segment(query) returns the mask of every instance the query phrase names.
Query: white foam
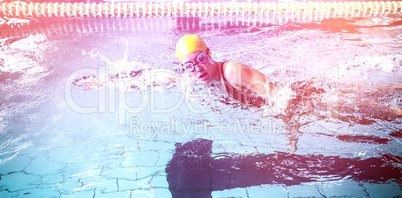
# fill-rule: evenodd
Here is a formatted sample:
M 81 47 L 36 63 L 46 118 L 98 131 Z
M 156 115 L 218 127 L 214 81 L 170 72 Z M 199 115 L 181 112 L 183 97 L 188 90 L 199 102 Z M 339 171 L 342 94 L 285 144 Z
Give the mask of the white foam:
M 274 106 L 270 106 L 268 105 L 263 107 L 264 111 L 264 115 L 273 115 L 282 114 L 287 107 L 288 107 L 289 101 L 290 99 L 294 98 L 295 94 L 292 90 L 289 85 L 283 85 L 278 88 L 272 101 Z
M 401 54 L 389 54 L 387 55 L 372 55 L 358 56 L 344 64 L 339 65 L 339 76 L 342 81 L 347 80 L 367 81 L 370 77 L 368 71 L 375 71 L 380 70 L 387 73 L 396 72 L 401 70 L 402 56 Z

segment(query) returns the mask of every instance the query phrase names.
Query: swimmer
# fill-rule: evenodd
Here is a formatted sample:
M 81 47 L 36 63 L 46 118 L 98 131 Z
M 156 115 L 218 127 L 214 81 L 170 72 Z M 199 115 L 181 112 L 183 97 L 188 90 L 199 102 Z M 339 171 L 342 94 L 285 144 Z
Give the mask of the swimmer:
M 211 86 L 215 86 L 223 93 L 228 93 L 230 97 L 238 100 L 244 103 L 250 103 L 255 106 L 261 106 L 272 98 L 275 94 L 275 90 L 278 85 L 260 72 L 251 67 L 235 61 L 217 62 L 211 58 L 211 52 L 204 42 L 198 35 L 188 34 L 181 37 L 177 43 L 176 48 L 176 53 L 182 64 L 183 70 L 187 72 L 185 75 L 204 83 Z M 159 81 L 157 82 L 150 82 L 150 70 L 142 71 L 140 72 L 135 72 L 134 75 L 126 75 L 122 77 L 119 73 L 108 78 L 102 77 L 103 73 L 100 77 L 92 76 L 85 76 L 81 79 L 76 80 L 74 84 L 81 86 L 85 86 L 89 89 L 95 89 L 106 84 L 108 81 L 113 83 L 119 80 L 126 80 L 139 79 L 148 86 L 155 85 L 164 85 L 170 83 L 178 83 L 174 78 L 180 78 L 185 76 L 176 73 L 175 76 L 160 76 L 152 78 L 152 81 Z M 165 73 L 167 72 L 158 72 L 158 74 Z
M 179 74 L 170 75 L 171 72 L 158 72 L 158 74 L 165 73 L 170 73 L 166 76 L 160 76 L 151 78 L 150 70 L 133 73 L 136 75 L 123 75 L 118 74 L 110 77 L 109 79 L 102 77 L 90 76 L 86 76 L 81 79 L 76 80 L 74 84 L 87 87 L 87 89 L 94 89 L 108 84 L 112 85 L 119 80 L 124 80 L 129 81 L 134 79 L 143 82 L 147 87 L 152 86 L 159 85 L 163 86 L 175 84 L 179 82 L 178 78 L 185 79 L 189 78 L 198 80 L 208 86 L 218 89 L 220 93 L 226 94 L 230 97 L 235 99 L 242 103 L 256 107 L 262 107 L 271 105 L 275 105 L 273 99 L 278 94 L 279 83 L 274 82 L 269 78 L 257 70 L 242 63 L 233 61 L 219 62 L 212 59 L 211 52 L 204 42 L 198 35 L 188 34 L 180 38 L 176 45 L 176 54 L 182 64 L 182 67 L 185 72 L 183 75 Z M 295 152 L 297 139 L 297 130 L 287 126 L 290 136 L 291 153 Z M 285 123 L 292 123 L 286 120 Z
M 279 83 L 274 82 L 268 77 L 257 70 L 251 67 L 241 63 L 233 61 L 217 62 L 211 58 L 211 52 L 204 42 L 199 36 L 192 34 L 188 34 L 181 37 L 176 44 L 176 54 L 182 64 L 183 70 L 187 72 L 191 77 L 211 86 L 217 87 L 223 92 L 227 92 L 229 96 L 243 103 L 259 107 L 266 105 L 273 104 L 278 90 L 280 86 Z M 291 122 L 292 114 L 281 118 L 287 123 L 291 123 L 291 126 L 286 126 L 290 134 L 290 141 L 291 149 L 290 154 L 294 153 L 296 149 L 298 128 Z
M 304 81 L 295 82 L 288 86 L 273 81 L 262 73 L 251 67 L 241 63 L 233 61 L 218 62 L 212 59 L 210 50 L 202 39 L 198 35 L 188 34 L 181 37 L 176 44 L 176 54 L 181 63 L 184 74 L 178 74 L 169 69 L 158 72 L 153 72 L 158 69 L 141 70 L 134 72 L 125 72 L 125 74 L 115 74 L 108 79 L 91 76 L 76 80 L 73 84 L 95 89 L 104 85 L 113 85 L 118 81 L 124 81 L 143 82 L 145 88 L 159 86 L 166 88 L 179 84 L 184 79 L 194 79 L 220 92 L 245 104 L 257 107 L 269 108 L 275 106 L 281 105 L 279 113 L 273 116 L 282 119 L 285 124 L 285 128 L 288 133 L 288 139 L 291 147 L 290 154 L 295 153 L 298 138 L 301 134 L 300 127 L 309 123 L 303 116 L 313 116 L 318 120 L 326 119 L 327 115 L 320 114 L 330 112 L 330 116 L 335 119 L 353 124 L 364 124 L 376 122 L 376 120 L 395 120 L 402 116 L 400 93 L 393 96 L 393 102 L 388 107 L 386 102 L 376 100 L 385 100 L 377 95 L 388 95 L 401 90 L 401 84 L 390 85 L 385 88 L 370 90 L 367 94 L 361 91 L 349 93 L 351 89 L 349 84 L 337 84 L 338 88 L 335 93 L 327 93 L 320 84 L 320 78 Z M 360 116 L 352 116 L 357 112 Z M 366 83 L 361 87 L 367 87 Z M 153 73 L 159 76 L 150 75 Z
M 194 78 L 210 86 L 219 87 L 222 92 L 227 92 L 229 96 L 244 103 L 259 107 L 263 106 L 269 108 L 273 106 L 275 102 L 284 104 L 285 106 L 277 117 L 283 120 L 285 124 L 285 128 L 289 134 L 288 138 L 291 148 L 290 155 L 296 151 L 298 138 L 301 134 L 299 130 L 303 124 L 300 121 L 302 116 L 311 114 L 318 109 L 326 108 L 325 104 L 320 106 L 320 101 L 322 101 L 325 91 L 322 87 L 314 85 L 319 79 L 314 79 L 306 81 L 295 82 L 289 87 L 273 81 L 268 77 L 250 66 L 234 61 L 218 62 L 212 59 L 210 50 L 198 35 L 188 34 L 181 37 L 176 44 L 176 54 L 182 64 L 183 70 L 189 73 L 190 77 Z M 356 103 L 352 105 L 362 105 L 367 112 L 361 112 L 367 114 L 372 118 L 393 119 L 401 116 L 402 112 L 399 107 L 386 108 L 371 104 Z M 332 110 L 332 117 L 345 121 L 341 114 L 348 111 L 347 106 L 342 100 L 338 98 L 338 102 L 328 103 L 336 106 Z M 283 97 L 281 93 L 286 89 L 292 89 L 289 97 Z M 335 96 L 341 97 L 342 89 L 339 89 Z M 357 119 L 349 122 L 360 123 Z
M 241 63 L 233 61 L 219 62 L 214 61 L 211 57 L 211 52 L 204 42 L 198 35 L 188 34 L 180 38 L 176 45 L 176 54 L 182 64 L 183 70 L 187 72 L 192 77 L 206 84 L 218 87 L 222 91 L 228 93 L 230 97 L 238 100 L 243 103 L 249 103 L 259 107 L 264 103 L 269 102 L 274 97 L 276 89 L 278 85 L 262 73 L 251 67 Z

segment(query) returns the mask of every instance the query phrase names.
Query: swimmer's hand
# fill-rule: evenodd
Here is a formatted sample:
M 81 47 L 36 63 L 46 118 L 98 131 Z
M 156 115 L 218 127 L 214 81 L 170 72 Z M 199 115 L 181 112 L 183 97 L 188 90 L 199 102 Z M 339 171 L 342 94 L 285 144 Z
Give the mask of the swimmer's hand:
M 170 70 L 164 69 L 150 69 L 152 70 L 147 70 L 136 73 L 136 75 L 129 75 L 124 76 L 118 75 L 111 77 L 105 77 L 105 74 L 103 74 L 99 77 L 93 76 L 94 75 L 85 76 L 80 79 L 76 79 L 73 83 L 74 85 L 86 87 L 87 90 L 93 89 L 97 89 L 105 85 L 113 85 L 120 81 L 124 81 L 124 85 L 130 83 L 132 84 L 131 88 L 145 89 L 150 87 L 154 87 L 161 86 L 165 88 L 169 88 L 175 86 L 180 83 L 184 76 L 177 74 Z
M 105 82 L 101 82 L 97 77 L 91 75 L 89 76 L 85 76 L 80 79 L 76 79 L 73 83 L 74 85 L 81 86 L 85 86 L 87 90 L 93 89 L 97 89 L 102 86 L 103 86 Z
M 169 88 L 176 85 L 180 80 L 181 75 L 177 74 L 170 70 L 164 69 L 151 69 L 153 70 L 148 70 L 144 72 L 141 76 L 138 77 L 138 80 L 142 81 L 148 87 L 165 86 L 163 87 Z

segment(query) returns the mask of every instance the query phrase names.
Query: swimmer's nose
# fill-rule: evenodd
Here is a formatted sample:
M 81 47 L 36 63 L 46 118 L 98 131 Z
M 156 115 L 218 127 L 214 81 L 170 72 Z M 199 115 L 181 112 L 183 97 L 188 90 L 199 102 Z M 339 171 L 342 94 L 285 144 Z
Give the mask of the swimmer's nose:
M 203 72 L 204 69 L 202 69 L 204 68 L 198 65 L 195 65 L 195 68 L 196 72 Z

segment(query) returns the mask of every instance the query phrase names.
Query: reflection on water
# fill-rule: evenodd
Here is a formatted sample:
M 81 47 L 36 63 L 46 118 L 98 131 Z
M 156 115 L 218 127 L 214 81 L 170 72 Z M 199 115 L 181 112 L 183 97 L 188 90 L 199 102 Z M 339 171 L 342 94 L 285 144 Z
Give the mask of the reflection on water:
M 395 102 L 395 99 L 400 100 L 402 87 L 399 83 L 385 86 L 381 85 L 372 86 L 368 90 L 367 86 L 358 83 L 354 84 L 347 84 L 335 83 L 336 92 L 329 91 L 335 85 L 327 85 L 323 83 L 318 79 L 312 79 L 312 80 L 293 83 L 291 86 L 295 94 L 293 98 L 289 100 L 288 105 L 284 112 L 278 116 L 283 119 L 286 124 L 286 128 L 290 135 L 290 141 L 295 150 L 298 137 L 301 135 L 299 129 L 304 125 L 322 120 L 330 120 L 336 123 L 340 122 L 347 123 L 351 127 L 358 125 L 373 125 L 379 122 L 388 122 L 397 124 L 402 116 L 400 102 Z M 385 144 L 392 139 L 372 136 L 357 135 L 349 134 L 337 134 L 333 136 L 340 140 L 348 142 L 361 142 L 379 144 Z M 397 131 L 388 134 L 393 137 L 400 132 Z M 302 118 L 309 117 L 308 120 Z
M 163 186 L 165 190 L 169 187 L 175 197 L 211 196 L 211 191 L 264 184 L 295 185 L 317 181 L 329 181 L 344 178 L 362 182 L 382 184 L 392 180 L 400 183 L 401 117 L 401 38 L 400 17 L 388 18 L 376 17 L 368 19 L 334 19 L 313 23 L 275 25 L 258 23 L 248 24 L 222 20 L 211 20 L 197 17 L 193 18 L 101 19 L 81 19 L 60 23 L 32 23 L 21 28 L 1 27 L 0 78 L 0 151 L 0 161 L 1 177 L 16 177 L 15 181 L 21 181 L 23 169 L 32 159 L 35 163 L 27 167 L 41 180 L 37 182 L 27 181 L 29 188 L 41 188 L 45 191 L 55 190 L 57 195 L 75 194 L 85 179 L 79 174 L 87 172 L 96 174 L 94 181 L 85 186 L 86 190 L 100 189 L 120 184 L 120 192 L 128 172 L 133 183 L 139 178 L 147 179 L 154 176 L 153 168 L 158 170 L 166 169 L 169 186 Z M 212 55 L 217 61 L 234 60 L 250 65 L 284 86 L 289 87 L 293 94 L 282 115 L 268 115 L 269 120 L 278 121 L 279 125 L 269 125 L 270 133 L 245 133 L 227 134 L 197 133 L 191 128 L 157 134 L 128 134 L 130 125 L 118 126 L 117 108 L 113 109 L 113 95 L 107 95 L 107 108 L 92 114 L 84 114 L 74 111 L 65 103 L 65 80 L 77 69 L 106 67 L 116 69 L 109 77 L 115 80 L 141 76 L 149 73 L 151 69 L 160 69 L 174 73 L 181 67 L 174 53 L 174 42 L 185 33 L 199 34 L 211 47 Z M 127 114 L 127 120 L 130 116 L 152 123 L 161 123 L 172 118 L 192 127 L 202 125 L 208 127 L 217 121 L 237 127 L 236 123 L 253 126 L 267 120 L 261 109 L 242 105 L 229 98 L 213 95 L 214 91 L 197 84 L 190 95 L 198 100 L 194 106 L 213 110 L 203 114 L 196 114 L 185 108 L 163 114 L 154 114 L 147 109 L 138 114 Z M 86 90 L 73 85 L 71 91 L 77 103 L 85 107 L 92 107 L 100 103 L 99 94 L 108 91 L 119 91 L 109 87 L 96 90 Z M 171 107 L 182 95 L 176 87 L 168 90 L 164 87 L 155 94 L 160 109 Z M 136 89 L 130 89 L 126 99 L 136 104 L 141 96 Z M 189 142 L 183 145 L 178 145 L 173 158 L 169 161 L 173 145 L 178 142 Z M 298 149 L 293 155 L 288 155 L 289 145 L 287 139 Z M 43 160 L 57 171 L 46 172 L 47 166 L 43 167 Z M 106 173 L 113 181 L 98 178 L 100 173 Z M 137 184 L 124 192 L 137 190 L 144 187 Z M 17 168 L 3 166 L 9 162 L 21 165 Z M 9 187 L 6 180 L 0 193 L 9 193 L 4 190 Z M 20 192 L 19 185 L 10 184 L 11 189 Z M 161 189 L 155 184 L 145 182 L 146 186 Z M 211 143 L 219 145 L 218 151 L 211 149 Z M 286 123 L 287 137 L 281 123 Z M 61 183 L 46 183 L 47 179 Z M 236 154 L 245 151 L 252 154 Z M 166 176 L 157 175 L 164 181 Z M 307 196 L 301 192 L 296 196 Z M 141 157 L 136 161 L 133 156 Z M 18 163 L 22 158 L 25 163 Z M 192 142 L 196 138 L 204 138 Z
M 290 155 L 286 153 L 244 155 L 229 153 L 224 153 L 216 154 L 212 153 L 212 141 L 204 139 L 197 139 L 182 145 L 177 143 L 176 150 L 166 169 L 169 188 L 174 198 L 197 197 L 201 198 L 212 197 L 210 192 L 227 189 L 236 188 L 241 188 L 266 184 L 271 184 L 278 185 L 283 184 L 287 186 L 296 185 L 307 182 L 323 182 L 337 180 L 347 178 L 358 182 L 379 183 L 383 183 L 390 180 L 400 183 L 402 174 L 400 164 L 402 161 L 402 157 L 384 154 L 380 157 L 364 159 L 354 158 L 341 158 L 337 156 L 309 155 Z

